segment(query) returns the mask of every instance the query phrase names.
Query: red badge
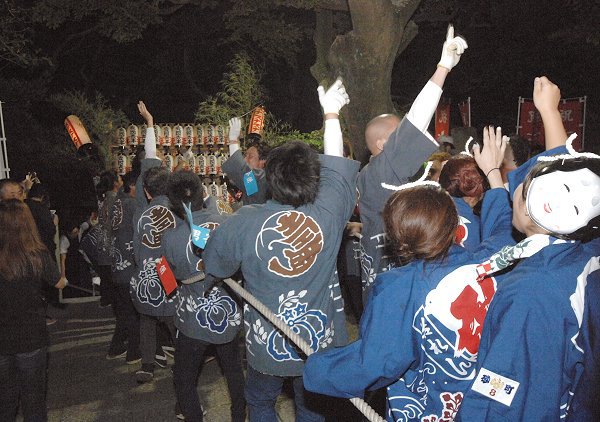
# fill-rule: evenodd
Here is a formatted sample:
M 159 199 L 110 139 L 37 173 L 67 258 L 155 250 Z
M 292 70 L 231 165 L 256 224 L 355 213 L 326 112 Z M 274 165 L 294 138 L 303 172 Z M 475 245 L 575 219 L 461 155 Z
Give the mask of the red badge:
M 158 273 L 159 278 L 167 296 L 169 296 L 175 291 L 177 287 L 177 283 L 174 275 L 171 269 L 164 256 L 159 259 L 157 263 L 156 269 Z

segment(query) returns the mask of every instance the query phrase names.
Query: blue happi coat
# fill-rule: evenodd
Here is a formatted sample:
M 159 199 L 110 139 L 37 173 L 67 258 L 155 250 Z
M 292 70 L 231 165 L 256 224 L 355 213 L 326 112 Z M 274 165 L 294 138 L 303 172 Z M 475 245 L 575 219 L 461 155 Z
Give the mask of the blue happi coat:
M 503 189 L 492 189 L 486 195 L 482 209 L 484 240 L 477 252 L 473 253 L 456 244 L 451 247 L 447 258 L 433 262 L 415 261 L 405 266 L 392 269 L 377 276 L 371 295 L 360 323 L 360 339 L 346 347 L 326 350 L 310 356 L 305 366 L 304 383 L 307 390 L 339 397 L 363 397 L 365 389 L 375 389 L 387 386 L 387 421 L 423 420 L 434 421 L 448 420 L 456 414 L 464 393 L 475 376 L 475 366 L 482 326 L 486 312 L 497 288 L 497 279 L 490 277 L 478 282 L 477 265 L 503 246 L 512 243 L 510 210 L 507 192 Z
M 205 292 L 204 283 L 198 282 L 190 284 L 181 284 L 178 288 L 178 299 L 174 324 L 185 336 L 215 344 L 220 344 L 228 342 L 235 338 L 241 327 L 242 316 L 240 307 L 232 295 L 224 285 L 219 284 Z M 163 241 L 165 256 L 177 280 L 180 281 L 198 275 L 204 274 L 203 260 L 193 253 L 190 228 L 188 222 L 179 220 L 177 228 L 166 232 Z M 218 205 L 218 201 L 211 197 L 207 202 L 207 208 L 193 212 L 193 218 L 194 224 L 209 229 L 212 233 L 229 216 Z
M 551 244 L 518 264 L 505 278 L 489 310 L 484 327 L 477 366 L 478 375 L 465 396 L 457 420 L 467 421 L 478 420 L 526 420 L 563 420 L 570 416 L 570 408 L 587 360 L 585 353 L 592 352 L 589 346 L 589 324 L 581 324 L 589 319 L 590 299 L 586 293 L 598 290 L 588 288 L 588 283 L 597 283 L 600 254 L 600 239 L 586 243 L 568 242 L 550 237 Z M 512 194 L 538 160 L 534 157 L 509 175 L 510 190 Z M 544 152 L 542 155 L 565 154 L 565 146 Z M 581 408 L 580 416 L 585 415 L 585 409 Z M 593 297 L 591 303 L 599 303 Z M 580 390 L 577 394 L 589 394 Z
M 315 351 L 339 344 L 345 344 L 347 337 L 341 292 L 336 273 L 336 259 L 345 226 L 353 210 L 356 199 L 355 179 L 360 163 L 339 157 L 321 156 L 320 190 L 314 203 L 303 205 L 296 208 L 271 200 L 265 204 L 244 206 L 216 230 L 210 238 L 203 255 L 206 271 L 215 276 L 223 278 L 230 276 L 241 268 L 246 289 L 306 340 Z M 298 349 L 256 310 L 248 305 L 244 307 L 244 321 L 248 364 L 257 371 L 270 375 L 285 376 L 297 376 L 302 374 L 304 358 Z

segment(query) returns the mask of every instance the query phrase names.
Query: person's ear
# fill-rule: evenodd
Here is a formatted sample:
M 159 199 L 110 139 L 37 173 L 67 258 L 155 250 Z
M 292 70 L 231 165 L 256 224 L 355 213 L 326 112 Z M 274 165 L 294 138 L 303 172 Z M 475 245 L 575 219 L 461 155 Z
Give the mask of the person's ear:
M 380 138 L 376 140 L 376 146 L 379 151 L 382 151 L 384 146 L 386 142 L 386 140 L 382 138 Z

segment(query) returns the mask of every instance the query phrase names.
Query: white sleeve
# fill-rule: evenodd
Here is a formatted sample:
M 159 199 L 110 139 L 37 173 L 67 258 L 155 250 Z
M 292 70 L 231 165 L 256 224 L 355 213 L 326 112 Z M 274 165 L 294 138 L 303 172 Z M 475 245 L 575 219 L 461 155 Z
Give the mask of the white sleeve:
M 438 85 L 431 81 L 428 81 L 427 83 L 415 99 L 406 117 L 416 128 L 426 135 L 430 136 L 427 131 L 430 123 L 440 99 L 443 91 Z
M 229 143 L 229 156 L 233 155 L 236 151 L 240 149 L 239 141 L 234 143 Z
M 343 138 L 341 129 L 339 119 L 326 119 L 324 122 L 324 154 L 329 155 L 343 157 Z
M 67 254 L 70 243 L 68 239 L 65 235 L 61 235 L 59 245 L 60 250 L 60 254 Z
M 153 127 L 148 127 L 146 130 L 144 147 L 145 151 L 145 158 L 157 158 L 156 153 L 156 140 L 155 133 Z

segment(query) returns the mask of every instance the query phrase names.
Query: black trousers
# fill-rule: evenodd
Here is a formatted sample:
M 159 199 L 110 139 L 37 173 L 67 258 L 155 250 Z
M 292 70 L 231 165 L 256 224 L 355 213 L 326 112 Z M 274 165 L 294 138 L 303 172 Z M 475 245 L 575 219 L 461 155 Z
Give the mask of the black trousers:
M 188 337 L 178 331 L 175 351 L 174 378 L 175 390 L 180 408 L 187 422 L 198 422 L 203 420 L 202 410 L 197 391 L 197 382 L 204 360 L 205 352 L 210 343 Z M 217 356 L 224 375 L 226 379 L 231 401 L 231 421 L 236 422 L 245 422 L 244 378 L 239 351 L 237 336 L 233 341 L 223 344 L 215 344 Z
M 0 421 L 6 422 L 15 421 L 20 401 L 24 422 L 47 422 L 46 390 L 47 348 L 43 347 L 30 352 L 7 355 L 0 355 Z

